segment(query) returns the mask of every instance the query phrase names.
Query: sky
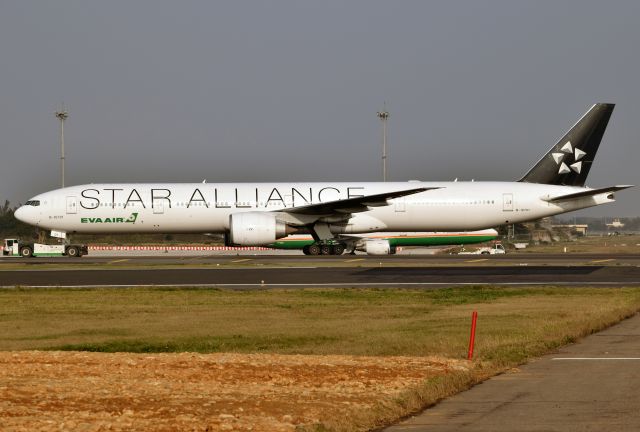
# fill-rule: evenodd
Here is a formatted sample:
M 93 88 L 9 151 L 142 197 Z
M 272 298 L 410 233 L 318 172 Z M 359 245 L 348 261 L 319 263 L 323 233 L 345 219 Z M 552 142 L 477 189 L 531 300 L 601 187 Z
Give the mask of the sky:
M 388 109 L 389 176 L 391 180 L 518 180 L 594 102 L 609 102 L 617 105 L 589 176 L 589 187 L 640 183 L 640 55 L 640 2 L 634 1 L 230 1 L 0 1 L 0 201 L 21 202 L 60 185 L 59 125 L 54 113 L 63 102 L 70 115 L 65 125 L 67 185 L 105 182 L 374 181 L 381 180 L 381 123 L 375 112 Z M 574 214 L 590 216 L 640 216 L 640 187 L 618 193 L 618 203 Z

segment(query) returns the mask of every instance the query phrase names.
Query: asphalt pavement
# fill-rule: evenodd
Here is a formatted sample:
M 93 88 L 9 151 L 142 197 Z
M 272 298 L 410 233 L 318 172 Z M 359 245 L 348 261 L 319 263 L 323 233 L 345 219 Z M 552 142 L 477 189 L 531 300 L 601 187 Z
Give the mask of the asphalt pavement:
M 397 267 L 387 264 L 379 267 L 277 267 L 215 268 L 182 267 L 167 269 L 157 268 L 67 269 L 40 269 L 36 266 L 26 269 L 0 271 L 0 286 L 36 286 L 87 287 L 110 286 L 202 286 L 256 289 L 275 287 L 437 287 L 459 285 L 481 285 L 486 284 L 507 286 L 530 285 L 601 286 L 640 285 L 640 266 L 552 266 L 487 266 L 477 265 L 455 266 Z
M 467 391 L 447 399 L 420 414 L 384 430 L 388 432 L 423 432 L 554 431 L 570 432 L 597 431 L 640 431 L 640 315 L 636 315 L 615 326 L 586 338 L 578 343 L 564 347 L 555 353 L 536 360 L 514 371 L 491 378 Z

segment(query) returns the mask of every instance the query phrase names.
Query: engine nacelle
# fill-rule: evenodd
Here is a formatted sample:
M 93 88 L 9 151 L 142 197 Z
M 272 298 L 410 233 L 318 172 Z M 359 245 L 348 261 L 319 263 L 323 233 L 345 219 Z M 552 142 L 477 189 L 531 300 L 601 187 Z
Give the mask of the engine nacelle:
M 243 246 L 258 246 L 268 244 L 273 242 L 277 239 L 288 235 L 287 225 L 283 222 L 278 220 L 275 214 L 271 213 L 253 212 L 246 212 L 244 213 L 237 213 L 229 215 L 229 225 L 230 227 L 229 240 L 231 244 Z
M 391 246 L 389 240 L 377 239 L 369 239 L 364 242 L 362 248 L 357 248 L 363 251 L 370 255 L 384 255 L 395 254 L 396 250 L 395 246 Z

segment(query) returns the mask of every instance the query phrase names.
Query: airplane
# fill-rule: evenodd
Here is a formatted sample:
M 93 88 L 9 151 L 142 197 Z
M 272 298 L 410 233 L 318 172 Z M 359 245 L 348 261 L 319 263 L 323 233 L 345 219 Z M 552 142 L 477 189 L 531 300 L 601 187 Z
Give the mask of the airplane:
M 264 246 L 292 234 L 310 234 L 315 241 L 306 251 L 315 254 L 342 254 L 347 246 L 341 236 L 374 232 L 471 231 L 534 220 L 616 201 L 615 192 L 633 186 L 621 185 L 593 189 L 584 185 L 615 104 L 599 103 L 592 106 L 574 126 L 518 181 L 392 182 L 238 183 L 88 184 L 59 189 L 37 195 L 15 211 L 15 218 L 51 232 L 52 236 L 63 238 L 73 233 L 223 233 L 228 245 Z
M 358 250 L 371 255 L 380 255 L 395 254 L 398 247 L 411 246 L 461 246 L 467 244 L 480 243 L 495 240 L 498 236 L 498 232 L 494 228 L 484 230 L 456 232 L 398 232 L 376 233 L 366 233 L 355 235 L 341 235 L 339 240 L 346 245 L 346 249 L 352 252 Z M 311 235 L 294 234 L 280 239 L 264 246 L 272 249 L 295 250 L 301 250 L 307 255 L 317 254 L 312 250 L 315 241 Z

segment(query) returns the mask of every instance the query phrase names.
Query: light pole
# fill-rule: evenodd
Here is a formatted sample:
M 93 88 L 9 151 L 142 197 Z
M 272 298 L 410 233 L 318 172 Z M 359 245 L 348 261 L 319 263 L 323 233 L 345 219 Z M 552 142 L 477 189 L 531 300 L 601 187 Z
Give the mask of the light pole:
M 64 188 L 65 186 L 65 158 L 64 135 L 64 123 L 68 116 L 68 112 L 64 110 L 64 105 L 61 110 L 56 112 L 55 115 L 60 121 L 60 135 L 61 157 L 60 156 L 61 164 L 61 187 Z
M 382 161 L 383 177 L 383 181 L 386 182 L 387 180 L 387 121 L 390 115 L 385 109 L 386 102 L 383 106 L 383 111 L 377 112 L 377 117 L 381 119 L 383 126 L 382 149 Z

